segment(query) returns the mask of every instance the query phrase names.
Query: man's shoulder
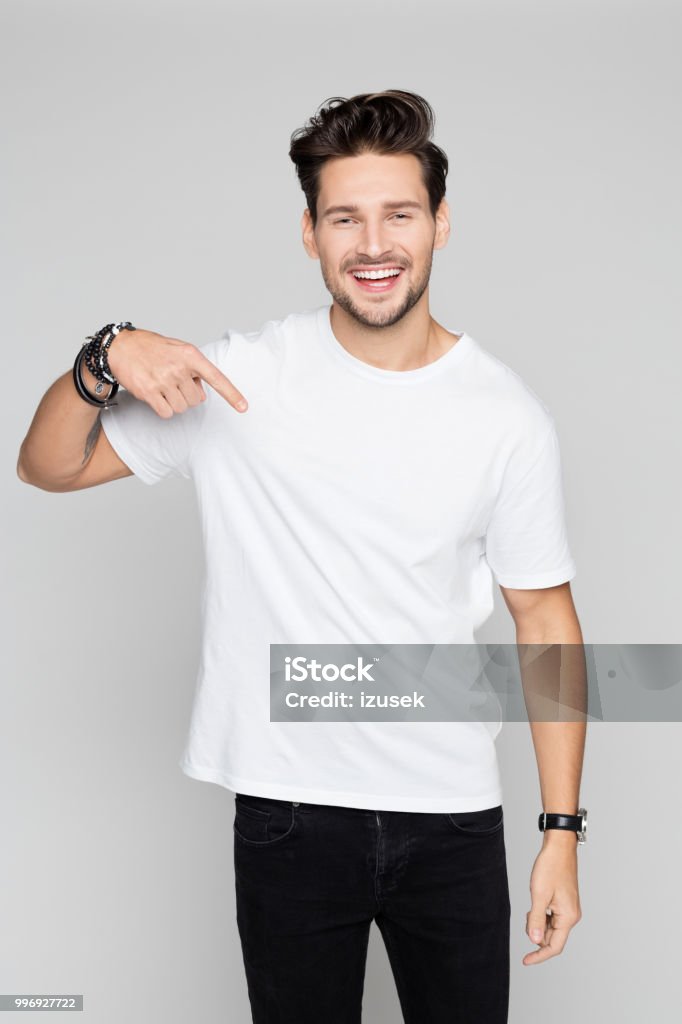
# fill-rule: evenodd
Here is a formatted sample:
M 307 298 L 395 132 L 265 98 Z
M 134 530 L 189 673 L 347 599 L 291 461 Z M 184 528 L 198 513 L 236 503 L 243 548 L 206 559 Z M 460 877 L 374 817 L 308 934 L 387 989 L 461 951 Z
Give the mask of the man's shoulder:
M 268 343 L 278 338 L 285 339 L 293 334 L 300 334 L 301 332 L 315 330 L 321 307 L 313 307 L 302 310 L 291 312 L 280 317 L 272 318 L 262 323 L 259 327 L 249 330 L 241 330 L 237 328 L 229 328 L 223 333 L 223 338 L 238 338 L 249 344 L 255 344 L 261 342 Z
M 278 318 L 269 319 L 256 328 L 246 329 L 234 326 L 227 327 L 219 339 L 208 343 L 205 347 L 213 346 L 216 351 L 225 352 L 231 347 L 255 346 L 264 347 L 280 344 L 290 338 L 315 330 L 321 307 L 312 307 L 307 309 L 292 312 Z
M 266 358 L 280 354 L 284 345 L 292 339 L 299 341 L 315 329 L 321 306 L 306 309 L 292 312 L 278 318 L 269 319 L 256 328 L 249 329 L 233 326 L 227 327 L 219 338 L 200 346 L 203 353 L 218 366 L 243 358 Z
M 544 399 L 537 393 L 520 371 L 516 369 L 477 340 L 474 349 L 474 358 L 468 361 L 469 371 L 474 374 L 478 388 L 487 395 L 502 418 L 520 421 L 530 430 L 542 430 L 550 425 L 553 419 L 551 411 Z

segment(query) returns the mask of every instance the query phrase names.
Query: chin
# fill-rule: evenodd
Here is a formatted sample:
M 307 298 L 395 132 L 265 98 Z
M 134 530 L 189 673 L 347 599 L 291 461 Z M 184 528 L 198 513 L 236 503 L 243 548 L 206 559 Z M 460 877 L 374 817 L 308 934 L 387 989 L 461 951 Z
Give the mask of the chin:
M 401 308 L 396 310 L 384 309 L 368 315 L 360 311 L 356 318 L 361 323 L 366 326 L 379 328 L 384 327 L 389 327 L 398 322 L 403 318 L 407 311 Z
M 356 301 L 346 292 L 338 291 L 332 293 L 332 297 L 338 306 L 359 323 L 364 326 L 377 328 L 388 327 L 400 321 L 416 303 L 419 297 L 415 298 L 410 294 L 405 298 L 387 297 L 382 303 L 376 303 L 369 299 L 366 304 L 360 304 Z

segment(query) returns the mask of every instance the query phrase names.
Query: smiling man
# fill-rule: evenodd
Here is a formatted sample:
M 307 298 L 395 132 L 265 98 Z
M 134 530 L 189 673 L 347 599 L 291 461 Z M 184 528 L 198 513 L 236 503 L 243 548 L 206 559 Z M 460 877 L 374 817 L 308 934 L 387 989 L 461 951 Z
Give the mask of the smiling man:
M 270 721 L 270 644 L 470 644 L 493 608 L 493 582 L 500 584 L 521 644 L 583 643 L 568 583 L 576 573 L 566 534 L 557 430 L 547 407 L 519 376 L 463 330 L 442 326 L 429 313 L 429 285 L 433 254 L 448 242 L 447 155 L 431 141 L 434 117 L 427 101 L 411 92 L 393 90 L 331 100 L 292 136 L 290 154 L 307 200 L 301 223 L 304 249 L 319 265 L 333 302 L 273 320 L 249 334 L 232 331 L 200 348 L 126 323 L 104 326 L 77 354 L 73 369 L 55 382 L 42 399 L 20 451 L 19 477 L 48 491 L 72 491 L 132 475 L 151 485 L 172 474 L 194 480 L 206 557 L 202 610 L 203 646 L 183 772 L 235 792 L 234 847 L 237 920 L 254 1022 L 360 1024 L 368 934 L 374 920 L 384 940 L 407 1024 L 502 1024 L 508 1016 L 510 912 L 501 788 L 494 741 L 502 723 L 467 721 Z M 523 962 L 538 963 L 562 951 L 569 930 L 579 919 L 575 821 L 583 753 L 584 725 L 532 723 L 544 812 L 567 816 L 549 819 L 532 873 L 526 931 L 540 945 Z

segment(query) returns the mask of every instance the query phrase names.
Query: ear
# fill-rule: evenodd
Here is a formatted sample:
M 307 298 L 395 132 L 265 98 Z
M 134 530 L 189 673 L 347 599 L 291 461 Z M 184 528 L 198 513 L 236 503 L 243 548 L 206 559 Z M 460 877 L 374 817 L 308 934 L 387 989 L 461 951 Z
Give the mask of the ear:
M 301 221 L 302 239 L 304 247 L 308 255 L 313 259 L 319 259 L 319 254 L 314 235 L 314 231 L 312 223 L 312 219 L 309 208 L 307 206 L 304 210 Z
M 433 245 L 434 249 L 440 249 L 445 247 L 449 238 L 450 232 L 450 210 L 447 202 L 444 197 L 440 203 L 435 215 L 436 225 L 436 231 Z

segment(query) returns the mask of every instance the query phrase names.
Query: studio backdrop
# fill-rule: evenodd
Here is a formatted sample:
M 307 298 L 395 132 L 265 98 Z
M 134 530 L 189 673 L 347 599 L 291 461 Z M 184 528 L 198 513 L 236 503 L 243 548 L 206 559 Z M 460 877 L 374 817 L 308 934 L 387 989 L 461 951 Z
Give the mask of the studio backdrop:
M 328 98 L 397 87 L 424 95 L 436 113 L 435 141 L 449 154 L 450 241 L 434 257 L 430 291 L 431 313 L 450 331 L 466 331 L 522 376 L 552 412 L 560 439 L 568 530 L 577 572 L 571 588 L 587 644 L 680 645 L 680 327 L 677 288 L 680 231 L 679 6 L 663 2 L 417 2 L 344 4 L 145 0 L 117 2 L 5 0 L 0 13 L 3 137 L 3 400 L 0 405 L 3 488 L 0 749 L 0 993 L 79 993 L 92 1024 L 251 1020 L 234 910 L 231 792 L 184 776 L 179 767 L 197 673 L 203 557 L 192 481 L 171 477 L 151 489 L 134 476 L 74 493 L 49 493 L 19 480 L 16 456 L 41 397 L 100 324 L 121 320 L 199 345 L 329 301 L 317 264 L 305 254 L 299 233 L 304 200 L 288 156 L 289 136 Z M 524 968 L 529 873 L 541 841 L 536 825 L 540 794 L 528 723 L 507 721 L 497 741 L 503 784 L 512 915 L 511 1022 L 672 1020 L 677 1006 L 678 884 L 682 831 L 677 817 L 682 726 L 646 716 L 589 723 L 581 798 L 590 811 L 590 840 L 579 852 L 582 917 L 560 958 Z M 394 1024 L 400 1012 L 385 950 L 372 929 L 364 1002 L 366 1021 Z M 512 644 L 514 626 L 498 591 L 494 613 L 481 629 L 480 643 Z

